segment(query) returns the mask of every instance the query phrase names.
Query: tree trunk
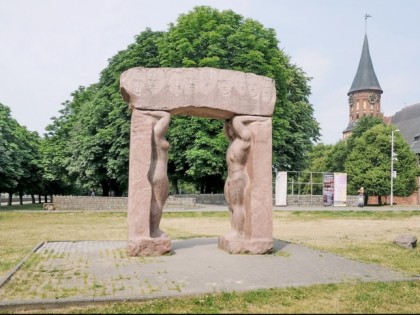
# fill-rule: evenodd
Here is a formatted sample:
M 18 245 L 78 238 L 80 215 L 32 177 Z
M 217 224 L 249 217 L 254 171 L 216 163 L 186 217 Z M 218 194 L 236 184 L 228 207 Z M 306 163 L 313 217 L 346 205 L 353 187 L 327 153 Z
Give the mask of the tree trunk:
M 35 198 L 34 194 L 31 194 L 32 204 L 35 204 Z
M 47 203 L 48 201 L 48 197 L 46 193 L 44 196 L 44 202 Z
M 19 199 L 20 205 L 23 205 L 23 195 L 22 191 L 19 191 Z
M 12 203 L 13 193 L 10 193 L 9 191 L 8 196 L 8 206 L 12 206 Z
M 112 180 L 110 184 L 111 188 L 111 195 L 114 196 L 118 196 L 118 197 L 122 196 L 122 191 L 120 187 L 120 186 L 117 181 L 113 180 Z
M 381 206 L 382 206 L 382 197 L 380 194 L 378 197 L 378 205 Z
M 109 196 L 109 187 L 108 182 L 104 180 L 104 181 L 101 182 L 102 192 L 103 190 L 102 196 Z
M 38 196 L 38 203 L 41 204 L 42 202 L 41 197 L 41 193 L 39 193 Z
M 174 193 L 175 195 L 179 194 L 178 179 L 176 179 L 176 178 L 172 180 L 173 190 L 174 188 Z

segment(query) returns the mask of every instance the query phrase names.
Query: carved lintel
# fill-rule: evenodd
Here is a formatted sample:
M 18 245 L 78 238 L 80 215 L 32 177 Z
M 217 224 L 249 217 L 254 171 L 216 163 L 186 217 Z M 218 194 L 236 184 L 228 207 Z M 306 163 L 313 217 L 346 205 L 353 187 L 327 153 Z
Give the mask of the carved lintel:
M 204 67 L 200 68 L 150 68 L 136 67 L 127 70 L 121 74 L 120 87 L 124 100 L 130 104 L 130 108 L 135 108 L 145 110 L 165 110 L 174 115 L 188 115 L 220 119 L 228 119 L 236 115 L 255 115 L 271 117 L 273 113 L 276 96 L 275 83 L 273 79 L 255 74 L 238 71 Z

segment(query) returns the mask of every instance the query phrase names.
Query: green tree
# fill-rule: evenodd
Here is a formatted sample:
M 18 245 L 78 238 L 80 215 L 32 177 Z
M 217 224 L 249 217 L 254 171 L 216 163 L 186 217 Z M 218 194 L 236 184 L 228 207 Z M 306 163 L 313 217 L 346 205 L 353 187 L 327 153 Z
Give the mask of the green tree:
M 343 140 L 339 140 L 337 143 L 332 146 L 330 151 L 328 152 L 328 156 L 326 157 L 325 170 L 325 171 L 332 172 L 344 172 L 345 170 L 345 162 L 348 156 L 350 149 L 349 151 L 349 146 L 348 142 Z
M 0 180 L 0 192 L 13 192 L 18 183 L 19 179 L 23 174 L 23 170 L 21 167 L 21 157 L 19 154 L 19 149 L 16 131 L 18 127 L 18 123 L 11 115 L 10 108 L 0 103 Z
M 347 143 L 347 151 L 350 152 L 353 148 L 355 139 L 359 138 L 360 137 L 368 130 L 374 126 L 380 124 L 384 125 L 382 118 L 378 117 L 364 116 L 359 119 L 355 125 L 354 129 L 353 129 L 350 137 L 348 138 Z
M 76 194 L 80 193 L 80 188 L 76 177 L 71 177 L 67 169 L 71 159 L 71 148 L 70 150 L 71 133 L 78 111 L 77 106 L 81 106 L 75 102 L 67 101 L 62 104 L 63 108 L 58 112 L 62 115 L 58 117 L 52 117 L 52 123 L 46 127 L 46 133 L 41 141 L 40 149 L 42 158 L 41 164 L 43 169 L 43 175 L 41 192 L 44 194 Z M 81 93 L 86 89 L 80 86 L 77 91 L 73 92 L 71 96 L 75 97 L 77 93 Z
M 221 129 L 223 130 L 223 126 L 220 121 L 214 120 L 203 119 L 195 117 L 177 118 L 171 124 L 167 136 L 171 144 L 171 148 L 169 152 L 169 160 L 168 171 L 173 187 L 175 193 L 179 193 L 178 180 L 189 183 L 195 183 L 196 188 L 202 193 L 219 193 L 223 192 L 224 180 L 226 171 L 225 156 L 228 143 Z
M 40 185 L 41 179 L 40 157 L 39 150 L 39 143 L 40 139 L 38 133 L 28 131 L 25 127 L 21 126 L 11 115 L 10 109 L 6 106 L 0 103 L 0 192 L 5 192 L 9 193 L 9 205 L 11 205 L 13 193 L 19 192 L 20 200 L 22 204 L 22 197 L 24 193 L 30 193 L 33 195 L 36 191 L 36 187 Z
M 345 163 L 347 158 L 353 149 L 354 145 L 356 139 L 360 137 L 368 130 L 374 126 L 380 124 L 384 124 L 382 119 L 378 117 L 364 116 L 358 120 L 354 128 L 350 137 L 346 140 L 339 140 L 332 148 L 327 157 L 325 166 L 327 171 L 334 172 L 345 172 Z
M 381 196 L 386 196 L 390 194 L 391 140 L 391 136 L 392 126 L 386 126 L 382 124 L 377 124 L 365 132 L 359 137 L 355 139 L 353 149 L 347 159 L 345 164 L 345 168 L 348 178 L 348 190 L 350 194 L 357 194 L 357 191 L 362 185 L 365 189 L 365 195 L 378 196 L 378 204 L 382 204 Z M 394 180 L 394 192 L 396 196 L 407 196 L 413 193 L 416 188 L 416 175 L 418 172 L 418 168 L 416 155 L 411 151 L 408 144 L 400 134 L 395 133 L 394 150 L 398 155 L 398 160 L 394 164 L 394 169 L 397 173 L 397 177 Z
M 16 131 L 16 137 L 18 142 L 20 162 L 20 168 L 22 172 L 21 176 L 19 177 L 17 185 L 15 189 L 19 194 L 21 205 L 23 202 L 23 194 L 32 194 L 32 201 L 35 202 L 34 198 L 34 194 L 38 193 L 42 183 L 42 172 L 40 150 L 40 138 L 37 132 L 28 131 L 26 127 L 18 125 Z
M 209 66 L 222 69 L 240 70 L 270 77 L 276 81 L 277 100 L 273 117 L 273 166 L 279 170 L 302 169 L 305 164 L 306 155 L 313 143 L 319 136 L 319 126 L 313 117 L 313 109 L 307 100 L 311 90 L 308 85 L 309 79 L 300 68 L 290 62 L 290 58 L 277 47 L 279 43 L 273 29 L 266 29 L 258 21 L 246 19 L 230 10 L 221 12 L 206 6 L 199 6 L 189 13 L 180 15 L 176 24 L 171 24 L 169 30 L 158 42 L 161 67 L 200 67 Z M 173 117 L 168 138 L 172 146 L 170 160 L 173 165 L 169 169 L 178 172 L 172 179 L 189 178 L 197 183 L 209 182 L 205 179 L 210 178 L 215 184 L 220 183 L 216 189 L 221 190 L 225 173 L 220 171 L 221 165 L 225 165 L 225 151 L 227 140 L 223 134 L 222 122 L 215 120 L 209 121 L 202 118 Z M 184 131 L 200 125 L 200 133 L 194 133 L 192 137 L 182 137 L 179 131 Z M 209 139 L 218 140 L 205 142 Z

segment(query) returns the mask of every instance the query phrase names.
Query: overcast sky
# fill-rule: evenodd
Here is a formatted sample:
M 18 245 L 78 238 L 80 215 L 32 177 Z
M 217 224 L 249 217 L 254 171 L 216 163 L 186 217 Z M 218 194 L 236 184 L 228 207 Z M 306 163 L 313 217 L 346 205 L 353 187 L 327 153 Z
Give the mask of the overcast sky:
M 134 37 L 149 27 L 155 31 L 167 31 L 169 23 L 175 23 L 180 13 L 187 13 L 198 5 L 207 5 L 221 10 L 230 9 L 245 17 L 257 20 L 267 28 L 273 28 L 276 32 L 280 47 L 312 80 L 310 101 L 314 109 L 314 116 L 320 124 L 323 143 L 333 144 L 342 138 L 342 133 L 349 121 L 347 95 L 357 70 L 365 32 L 365 13 L 372 15 L 367 21 L 367 32 L 373 65 L 380 84 L 384 92 L 382 96 L 382 110 L 387 117 L 403 108 L 420 102 L 420 0 L 207 0 L 0 0 L 0 103 L 11 108 L 13 117 L 22 125 L 43 135 L 53 116 L 58 116 L 62 105 L 80 85 L 87 86 L 98 81 L 100 72 L 108 66 L 108 59 L 134 42 Z

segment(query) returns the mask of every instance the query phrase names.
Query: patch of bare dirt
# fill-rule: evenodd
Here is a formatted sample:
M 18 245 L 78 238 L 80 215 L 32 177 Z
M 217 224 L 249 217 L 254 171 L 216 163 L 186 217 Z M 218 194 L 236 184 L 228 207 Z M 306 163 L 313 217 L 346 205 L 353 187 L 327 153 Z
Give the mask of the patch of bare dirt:
M 411 234 L 420 237 L 420 217 L 410 217 L 412 218 L 392 219 L 329 219 L 309 221 L 300 221 L 284 220 L 278 219 L 273 221 L 274 229 L 274 237 L 283 240 L 295 243 L 301 243 L 317 245 L 331 245 L 339 242 L 352 242 L 357 243 L 364 242 L 368 243 L 375 242 L 379 243 L 392 242 L 397 235 L 404 234 Z
M 416 235 L 420 239 L 420 217 L 383 219 L 333 219 L 299 220 L 289 219 L 287 214 L 278 216 L 273 220 L 273 234 L 274 238 L 294 243 L 321 246 L 328 246 L 336 244 L 339 242 L 345 243 L 349 242 L 356 243 L 372 243 L 370 242 L 383 243 L 392 242 L 397 235 L 406 234 Z M 175 238 L 183 235 L 212 236 L 222 236 L 230 230 L 230 223 L 228 218 L 171 218 L 170 220 L 162 220 L 161 227 Z

